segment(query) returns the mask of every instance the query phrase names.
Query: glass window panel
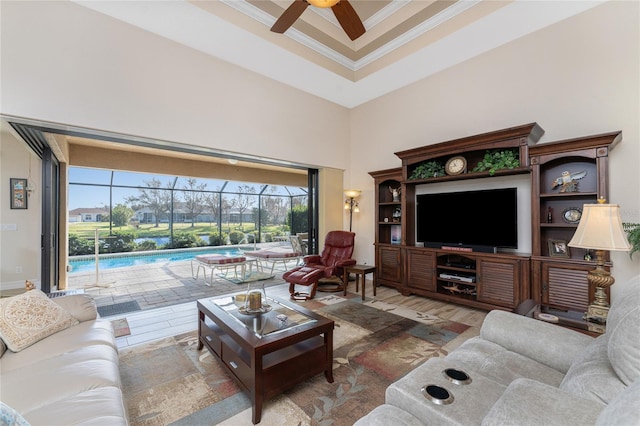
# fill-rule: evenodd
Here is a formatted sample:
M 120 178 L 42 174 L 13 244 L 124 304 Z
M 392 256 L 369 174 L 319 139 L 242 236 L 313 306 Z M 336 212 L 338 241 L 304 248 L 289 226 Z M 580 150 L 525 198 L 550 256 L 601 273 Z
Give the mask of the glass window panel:
M 152 174 L 119 171 L 115 171 L 114 174 L 113 184 L 116 185 L 140 187 L 148 187 L 151 182 L 159 182 L 159 186 L 163 188 L 167 188 L 167 185 L 173 185 L 175 178 L 175 176 Z M 152 184 L 156 187 L 156 183 Z
M 263 184 L 248 183 L 245 182 L 229 181 L 225 187 L 224 190 L 225 193 L 250 193 L 259 194 L 262 189 Z
M 199 190 L 216 192 L 220 192 L 224 185 L 226 181 L 217 179 L 194 178 L 184 177 L 179 177 L 176 183 L 175 188 L 181 190 L 185 188 L 191 188 L 192 186 L 188 179 L 194 179 L 193 188 Z
M 109 185 L 111 177 L 111 170 L 106 170 L 96 169 L 80 167 L 69 167 L 69 183 L 87 183 L 102 184 Z
M 288 186 L 286 188 L 289 193 L 293 196 L 297 196 L 302 195 L 307 196 L 308 192 L 307 188 Z
M 110 197 L 109 196 L 109 187 L 86 185 L 79 185 L 69 184 L 69 210 L 71 215 L 74 210 L 79 209 L 103 209 L 108 211 Z M 70 218 L 70 221 L 76 221 L 76 218 Z

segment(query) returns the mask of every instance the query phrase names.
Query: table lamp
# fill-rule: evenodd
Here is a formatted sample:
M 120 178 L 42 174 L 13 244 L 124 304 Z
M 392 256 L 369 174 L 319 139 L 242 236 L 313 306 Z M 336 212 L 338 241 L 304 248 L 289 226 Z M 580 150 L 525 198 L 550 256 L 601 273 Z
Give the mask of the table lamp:
M 609 306 L 605 289 L 611 286 L 616 281 L 610 272 L 604 269 L 605 257 L 605 251 L 628 251 L 631 247 L 623 230 L 619 205 L 613 204 L 605 204 L 605 199 L 599 198 L 597 204 L 585 204 L 579 224 L 575 233 L 568 246 L 595 250 L 596 256 L 596 268 L 588 273 L 587 278 L 589 284 L 595 286 L 594 301 L 589 305 L 584 318 L 589 321 L 601 324 L 606 324 Z

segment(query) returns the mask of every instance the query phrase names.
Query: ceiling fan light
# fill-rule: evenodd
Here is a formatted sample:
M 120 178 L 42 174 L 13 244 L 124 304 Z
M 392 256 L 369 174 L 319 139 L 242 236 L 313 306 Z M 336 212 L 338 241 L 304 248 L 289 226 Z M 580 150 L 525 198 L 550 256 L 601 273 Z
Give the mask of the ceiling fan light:
M 332 7 L 340 1 L 341 0 L 306 0 L 308 3 L 316 7 L 321 8 L 328 8 Z

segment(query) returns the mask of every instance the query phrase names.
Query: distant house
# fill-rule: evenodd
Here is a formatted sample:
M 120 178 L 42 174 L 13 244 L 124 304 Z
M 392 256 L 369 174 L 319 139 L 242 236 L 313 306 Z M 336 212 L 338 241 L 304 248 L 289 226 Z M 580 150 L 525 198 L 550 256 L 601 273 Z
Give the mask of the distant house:
M 108 210 L 104 209 L 96 208 L 78 208 L 69 211 L 69 216 L 68 220 L 70 223 L 85 222 L 101 222 L 104 217 L 108 216 Z

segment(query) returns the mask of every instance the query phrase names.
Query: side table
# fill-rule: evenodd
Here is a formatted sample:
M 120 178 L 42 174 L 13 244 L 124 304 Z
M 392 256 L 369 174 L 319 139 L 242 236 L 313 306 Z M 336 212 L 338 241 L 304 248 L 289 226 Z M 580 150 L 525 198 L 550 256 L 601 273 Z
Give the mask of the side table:
M 372 282 L 373 288 L 373 294 L 375 297 L 376 293 L 375 266 L 367 265 L 357 265 L 353 265 L 344 267 L 343 277 L 344 295 L 346 295 L 349 281 L 349 274 L 353 273 L 355 276 L 356 289 L 356 293 L 358 292 L 359 282 L 360 277 L 362 281 L 362 300 L 365 300 L 365 290 L 366 274 L 371 273 L 373 274 Z

